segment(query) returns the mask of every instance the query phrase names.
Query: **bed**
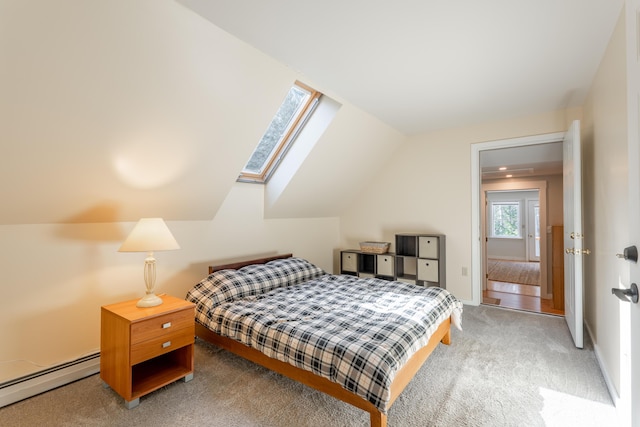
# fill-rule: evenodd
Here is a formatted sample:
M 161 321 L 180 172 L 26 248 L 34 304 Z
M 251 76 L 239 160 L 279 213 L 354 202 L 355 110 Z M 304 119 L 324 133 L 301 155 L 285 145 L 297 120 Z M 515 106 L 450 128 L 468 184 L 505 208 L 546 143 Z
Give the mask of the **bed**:
M 439 343 L 450 344 L 452 323 L 460 328 L 462 304 L 446 290 L 438 288 L 426 288 L 406 283 L 328 274 L 308 261 L 287 254 L 208 268 L 210 274 L 188 291 L 186 299 L 196 304 L 196 336 L 231 352 L 366 411 L 370 414 L 371 427 L 386 427 L 389 408 Z

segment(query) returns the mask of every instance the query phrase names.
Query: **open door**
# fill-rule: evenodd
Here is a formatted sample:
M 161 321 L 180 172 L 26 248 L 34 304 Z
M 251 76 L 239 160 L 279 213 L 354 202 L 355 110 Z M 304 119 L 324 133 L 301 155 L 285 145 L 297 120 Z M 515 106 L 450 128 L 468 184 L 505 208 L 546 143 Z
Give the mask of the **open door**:
M 540 243 L 541 239 L 540 230 L 540 205 L 539 200 L 527 199 L 527 260 L 530 262 L 540 262 Z
M 582 199 L 581 147 L 580 140 L 580 122 L 577 120 L 572 123 L 563 140 L 563 176 L 564 244 L 565 252 L 564 256 L 565 310 L 565 318 L 574 341 L 576 347 L 583 348 L 583 257 L 585 253 L 583 246 Z

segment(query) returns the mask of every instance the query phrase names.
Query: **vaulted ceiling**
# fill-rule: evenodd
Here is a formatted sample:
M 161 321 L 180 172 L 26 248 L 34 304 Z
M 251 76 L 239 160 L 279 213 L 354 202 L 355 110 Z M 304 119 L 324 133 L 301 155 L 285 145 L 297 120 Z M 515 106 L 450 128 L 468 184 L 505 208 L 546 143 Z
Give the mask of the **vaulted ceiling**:
M 161 216 L 168 220 L 212 220 L 234 187 L 237 177 L 293 80 L 299 79 L 323 92 L 339 109 L 334 120 L 277 191 L 265 191 L 265 218 L 338 217 L 367 185 L 372 170 L 380 170 L 410 135 L 582 105 L 619 13 L 623 0 L 547 0 L 524 2 L 488 0 L 482 2 L 329 0 L 313 2 L 286 0 L 159 0 L 149 1 L 24 0 L 0 2 L 0 147 L 2 151 L 0 186 L 3 204 L 0 224 L 134 221 L 143 216 Z
M 174 0 L 135 1 L 121 0 L 90 2 L 83 0 L 25 0 L 0 2 L 0 149 L 0 191 L 3 207 L 0 211 L 0 225 L 137 221 L 142 216 L 160 216 L 168 220 L 212 220 L 229 197 L 238 176 L 292 83 L 301 77 L 299 73 L 226 32 Z M 326 98 L 338 111 L 334 119 L 278 190 L 270 193 L 264 209 L 270 217 L 336 217 L 367 183 L 370 168 L 382 168 L 392 152 L 404 142 L 406 136 L 335 95 Z M 253 209 L 258 203 L 240 201 L 231 208 L 237 211 Z M 368 161 L 355 162 L 366 152 Z
M 406 134 L 411 134 L 551 111 L 582 105 L 622 7 L 624 0 L 550 0 L 528 1 L 491 0 L 480 1 L 398 0 L 393 2 L 377 0 L 328 0 L 311 2 L 295 0 L 178 0 L 219 27 L 338 94 L 345 99 Z

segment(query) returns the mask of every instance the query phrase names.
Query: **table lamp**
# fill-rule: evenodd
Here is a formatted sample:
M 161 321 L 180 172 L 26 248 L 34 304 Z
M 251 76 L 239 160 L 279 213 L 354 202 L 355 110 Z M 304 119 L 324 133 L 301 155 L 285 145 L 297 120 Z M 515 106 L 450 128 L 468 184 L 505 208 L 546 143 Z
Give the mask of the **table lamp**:
M 154 290 L 156 274 L 156 260 L 153 255 L 154 251 L 176 250 L 180 248 L 177 242 L 162 218 L 141 218 L 118 250 L 120 252 L 148 252 L 144 267 L 144 276 L 146 287 L 146 295 L 138 301 L 137 307 L 153 307 L 162 304 L 162 299 L 155 294 Z

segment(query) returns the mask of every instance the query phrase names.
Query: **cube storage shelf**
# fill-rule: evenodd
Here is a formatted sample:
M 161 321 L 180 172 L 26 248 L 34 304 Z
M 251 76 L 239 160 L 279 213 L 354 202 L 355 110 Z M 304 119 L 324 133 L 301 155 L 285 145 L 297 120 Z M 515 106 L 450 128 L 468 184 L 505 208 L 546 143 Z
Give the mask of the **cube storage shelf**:
M 387 280 L 395 280 L 395 259 L 393 254 L 374 254 L 365 252 L 358 250 L 343 250 L 341 253 L 341 274 L 352 275 L 362 277 L 375 277 Z
M 374 277 L 386 280 L 402 281 L 422 286 L 438 286 L 446 289 L 446 237 L 442 234 L 424 234 L 403 233 L 395 235 L 395 253 L 377 254 L 367 253 L 360 250 L 341 250 L 341 262 L 340 273 L 362 277 Z

